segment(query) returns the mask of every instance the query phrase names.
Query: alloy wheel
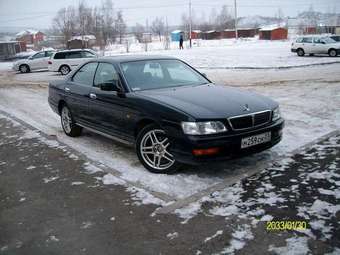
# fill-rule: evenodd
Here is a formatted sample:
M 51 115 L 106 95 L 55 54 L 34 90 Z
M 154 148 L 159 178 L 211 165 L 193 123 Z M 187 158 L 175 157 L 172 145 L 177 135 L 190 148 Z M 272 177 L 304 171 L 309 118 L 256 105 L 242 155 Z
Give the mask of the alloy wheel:
M 68 74 L 70 71 L 69 67 L 65 66 L 63 66 L 62 68 L 61 66 L 60 72 L 64 75 Z
M 62 124 L 64 129 L 67 134 L 71 133 L 72 127 L 71 128 L 72 124 L 72 119 L 69 109 L 67 107 L 63 107 L 61 115 Z
M 171 167 L 175 162 L 174 157 L 168 150 L 170 143 L 163 130 L 159 129 L 151 130 L 144 135 L 141 141 L 140 148 L 140 153 L 145 163 L 149 166 L 155 169 L 160 170 L 165 170 Z

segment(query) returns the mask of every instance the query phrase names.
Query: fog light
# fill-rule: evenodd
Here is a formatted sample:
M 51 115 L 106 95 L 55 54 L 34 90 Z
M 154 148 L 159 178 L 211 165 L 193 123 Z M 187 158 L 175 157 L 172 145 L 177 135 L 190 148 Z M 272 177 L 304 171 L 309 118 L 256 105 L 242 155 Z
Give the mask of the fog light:
M 211 155 L 216 154 L 218 153 L 220 149 L 218 148 L 210 148 L 206 149 L 195 149 L 192 151 L 193 155 L 198 156 Z

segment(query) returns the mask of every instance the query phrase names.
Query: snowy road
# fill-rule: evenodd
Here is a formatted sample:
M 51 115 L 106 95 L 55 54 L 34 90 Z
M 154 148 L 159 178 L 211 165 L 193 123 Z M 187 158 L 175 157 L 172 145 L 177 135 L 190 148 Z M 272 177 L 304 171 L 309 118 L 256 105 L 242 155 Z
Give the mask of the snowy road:
M 278 145 L 270 150 L 256 155 L 230 162 L 226 162 L 207 167 L 193 168 L 184 169 L 180 174 L 169 176 L 156 175 L 148 173 L 139 163 L 133 149 L 122 146 L 102 137 L 86 132 L 79 138 L 66 137 L 61 130 L 59 117 L 50 110 L 47 101 L 47 89 L 39 86 L 19 86 L 0 88 L 0 109 L 28 123 L 44 133 L 49 135 L 56 136 L 59 141 L 84 154 L 90 159 L 102 163 L 123 179 L 132 183 L 136 183 L 150 191 L 163 194 L 165 199 L 182 199 L 204 190 L 234 175 L 253 167 L 257 164 L 261 165 L 280 155 L 284 155 L 340 127 L 340 102 L 339 98 L 340 92 L 340 86 L 336 76 L 332 77 L 328 75 L 330 68 L 339 68 L 339 65 L 332 65 L 324 69 L 323 79 L 317 79 L 307 83 L 301 80 L 283 84 L 277 80 L 270 85 L 262 86 L 257 85 L 265 74 L 259 75 L 258 82 L 255 78 L 248 85 L 255 85 L 245 88 L 271 97 L 279 102 L 286 121 L 283 141 Z M 240 71 L 238 76 L 247 80 L 248 71 Z M 304 72 L 311 72 L 309 68 L 304 68 Z M 316 75 L 322 76 L 322 72 L 318 72 Z M 234 72 L 230 70 L 231 75 Z

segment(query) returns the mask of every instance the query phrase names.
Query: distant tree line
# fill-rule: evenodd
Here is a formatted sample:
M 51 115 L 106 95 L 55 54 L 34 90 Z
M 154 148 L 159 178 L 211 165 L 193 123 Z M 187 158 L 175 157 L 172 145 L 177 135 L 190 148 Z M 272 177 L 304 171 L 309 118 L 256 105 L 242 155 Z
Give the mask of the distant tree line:
M 84 1 L 80 1 L 77 6 L 70 6 L 66 8 L 61 8 L 57 13 L 53 20 L 52 29 L 57 33 L 64 36 L 64 43 L 66 44 L 68 40 L 70 40 L 72 36 L 79 35 L 88 35 L 90 34 L 96 36 L 97 44 L 102 48 L 109 43 L 113 43 L 117 40 L 121 43 L 126 30 L 126 24 L 124 20 L 122 11 L 118 10 L 115 10 L 112 0 L 105 0 L 100 6 L 90 7 Z

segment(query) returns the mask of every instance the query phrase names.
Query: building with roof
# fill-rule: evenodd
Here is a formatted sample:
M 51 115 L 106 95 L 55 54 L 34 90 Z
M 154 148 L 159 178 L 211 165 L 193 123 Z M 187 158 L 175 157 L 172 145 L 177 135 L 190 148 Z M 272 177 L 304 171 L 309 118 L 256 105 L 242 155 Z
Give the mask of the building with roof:
M 0 41 L 0 59 L 3 60 L 10 59 L 14 58 L 16 54 L 22 51 L 20 44 L 20 42 L 14 41 Z
M 80 36 L 73 36 L 67 43 L 67 48 L 70 49 L 90 48 L 96 45 L 96 37 L 93 35 L 84 35 Z
M 202 39 L 208 40 L 221 39 L 221 32 L 214 30 L 209 30 L 211 31 L 206 31 L 202 33 Z
M 26 30 L 24 30 L 16 34 L 16 40 L 21 42 L 25 42 L 27 44 L 33 44 L 33 45 L 37 44 L 42 41 L 44 41 L 46 35 L 43 32 L 30 29 Z
M 288 31 L 286 28 L 277 26 L 278 25 L 270 25 L 272 26 L 268 26 L 262 27 L 259 31 L 259 39 L 262 40 L 286 40 L 288 37 Z
M 182 35 L 184 40 L 184 33 L 185 35 L 184 31 L 180 30 L 175 30 L 171 32 L 171 41 L 175 42 L 179 42 L 181 37 Z

